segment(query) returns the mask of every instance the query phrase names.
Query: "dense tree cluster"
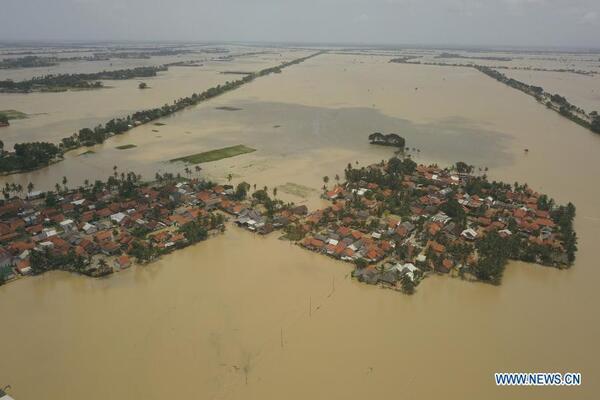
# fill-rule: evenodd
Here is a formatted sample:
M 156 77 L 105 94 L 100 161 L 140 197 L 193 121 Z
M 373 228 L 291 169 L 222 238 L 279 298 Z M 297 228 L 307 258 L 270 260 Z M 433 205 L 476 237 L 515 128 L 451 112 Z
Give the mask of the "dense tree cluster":
M 26 93 L 34 91 L 52 91 L 72 89 L 90 89 L 103 87 L 101 80 L 124 80 L 142 77 L 155 77 L 159 71 L 165 71 L 169 68 L 165 66 L 146 66 L 127 69 L 109 71 L 103 71 L 95 73 L 63 74 L 41 76 L 26 80 L 16 82 L 11 80 L 0 81 L 0 92 L 21 93 Z
M 51 57 L 44 57 L 28 55 L 28 56 L 16 58 L 5 58 L 0 61 L 0 69 L 28 68 L 43 67 L 47 67 L 57 65 L 58 59 Z
M 0 158 L 0 172 L 28 170 L 34 169 L 47 164 L 61 154 L 60 149 L 54 144 L 46 142 L 31 142 L 29 143 L 14 144 L 14 153 L 4 153 Z

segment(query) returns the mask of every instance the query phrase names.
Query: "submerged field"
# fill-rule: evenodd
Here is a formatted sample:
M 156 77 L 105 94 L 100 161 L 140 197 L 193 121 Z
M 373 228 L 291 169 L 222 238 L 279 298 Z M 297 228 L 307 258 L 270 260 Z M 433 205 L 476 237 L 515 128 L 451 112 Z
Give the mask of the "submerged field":
M 70 186 L 113 174 L 113 165 L 151 177 L 157 172 L 183 172 L 185 165 L 167 161 L 243 144 L 258 151 L 238 157 L 216 159 L 203 165 L 201 176 L 221 182 L 240 182 L 280 188 L 278 197 L 314 208 L 323 204 L 319 196 L 325 175 L 332 179 L 350 163 L 361 166 L 392 157 L 393 149 L 369 145 L 367 137 L 372 131 L 395 132 L 407 139 L 408 153 L 418 162 L 436 162 L 443 166 L 459 159 L 489 170 L 490 179 L 525 183 L 563 203 L 571 201 L 577 206 L 576 229 L 580 238 L 576 263 L 568 272 L 511 262 L 500 287 L 469 283 L 446 277 L 431 277 L 410 297 L 362 285 L 349 278 L 350 266 L 297 248 L 274 237 L 259 237 L 230 225 L 225 235 L 174 254 L 146 267 L 137 267 L 109 279 L 93 280 L 58 272 L 0 287 L 0 313 L 7 328 L 0 332 L 5 347 L 0 362 L 0 376 L 13 387 L 14 398 L 158 399 L 170 396 L 227 399 L 386 398 L 395 392 L 414 399 L 515 398 L 533 399 L 594 398 L 599 392 L 596 336 L 600 335 L 595 306 L 598 302 L 597 238 L 600 234 L 600 188 L 594 183 L 600 170 L 600 137 L 547 110 L 534 100 L 471 69 L 390 64 L 383 56 L 326 54 L 167 118 L 155 125 L 142 126 L 93 148 L 67 153 L 65 161 L 31 173 L 5 177 L 2 182 L 35 183 L 36 188 L 51 188 L 66 175 Z M 493 381 L 494 371 L 577 371 L 583 374 L 584 385 L 577 388 L 498 388 Z M 120 151 L 114 147 L 136 143 L 136 150 Z M 42 123 L 38 131 L 25 133 L 42 140 Z M 215 107 L 232 107 L 240 110 L 228 113 Z M 247 70 L 230 65 L 227 70 Z
M 251 153 L 257 150 L 243 145 L 237 145 L 219 149 L 203 152 L 177 158 L 170 160 L 172 162 L 183 162 L 191 164 L 196 164 L 209 162 L 216 161 L 226 158 L 234 157 L 243 154 Z
M 0 115 L 2 115 L 6 116 L 9 120 L 24 119 L 28 117 L 28 115 L 22 112 L 15 110 L 10 109 L 8 110 L 0 110 Z

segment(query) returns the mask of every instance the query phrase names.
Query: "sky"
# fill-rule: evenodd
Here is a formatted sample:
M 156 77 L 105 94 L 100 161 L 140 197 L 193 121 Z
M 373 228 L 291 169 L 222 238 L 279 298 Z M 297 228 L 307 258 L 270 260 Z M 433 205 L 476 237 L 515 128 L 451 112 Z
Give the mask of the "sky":
M 390 44 L 489 46 L 527 46 L 600 48 L 600 0 L 208 0 L 0 0 L 0 41 L 123 41 L 207 41 Z

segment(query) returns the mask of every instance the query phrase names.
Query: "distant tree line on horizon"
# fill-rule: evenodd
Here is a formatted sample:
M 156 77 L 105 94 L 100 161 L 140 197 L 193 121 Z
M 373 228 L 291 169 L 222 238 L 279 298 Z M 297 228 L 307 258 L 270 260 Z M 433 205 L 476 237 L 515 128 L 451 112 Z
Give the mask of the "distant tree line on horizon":
M 500 82 L 523 92 L 537 99 L 538 101 L 576 123 L 596 133 L 600 133 L 600 117 L 597 111 L 593 111 L 588 114 L 582 109 L 572 104 L 564 97 L 558 94 L 551 94 L 547 92 L 540 86 L 529 85 L 523 82 L 508 77 L 500 72 L 488 67 L 480 66 L 475 66 L 476 69 Z
M 90 89 L 103 87 L 101 80 L 124 80 L 142 77 L 152 77 L 156 76 L 158 72 L 167 71 L 168 66 L 150 66 L 146 67 L 138 67 L 134 68 L 109 71 L 103 71 L 95 73 L 64 74 L 40 76 L 27 80 L 17 82 L 10 80 L 0 81 L 0 92 L 11 93 L 27 93 L 35 91 L 51 91 L 73 89 Z
M 389 62 L 394 63 L 421 65 L 429 65 L 451 67 L 458 67 L 473 68 L 496 80 L 531 96 L 548 107 L 574 122 L 590 130 L 595 133 L 600 133 L 600 116 L 597 111 L 593 111 L 588 114 L 583 109 L 568 102 L 566 98 L 560 95 L 546 92 L 542 87 L 528 84 L 508 77 L 495 69 L 501 68 L 508 69 L 508 67 L 492 67 L 473 64 L 457 64 L 410 61 L 416 57 L 407 57 L 392 58 Z M 581 73 L 587 75 L 593 74 L 592 72 L 588 73 L 584 71 L 568 70 L 554 71 L 557 72 L 566 72 Z M 514 67 L 513 69 L 527 69 Z M 542 69 L 535 70 L 550 71 Z

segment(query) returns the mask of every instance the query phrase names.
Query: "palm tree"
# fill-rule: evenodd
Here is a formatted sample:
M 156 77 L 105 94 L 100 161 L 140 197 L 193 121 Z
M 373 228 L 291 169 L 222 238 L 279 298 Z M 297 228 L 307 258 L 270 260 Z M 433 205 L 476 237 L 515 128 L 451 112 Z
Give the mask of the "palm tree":
M 108 265 L 106 261 L 103 258 L 99 260 L 98 265 L 102 270 L 106 269 Z
M 195 170 L 197 174 L 198 176 L 200 171 L 201 171 L 201 167 L 197 165 L 195 166 Z
M 56 193 L 59 193 L 60 191 L 60 184 L 58 183 L 56 183 L 55 186 Z
M 340 176 L 337 174 L 335 175 L 335 179 L 338 183 L 340 179 Z M 383 164 L 383 161 L 382 162 Z
M 274 187 L 273 190 L 273 196 L 276 197 L 277 197 L 277 187 Z
M 68 180 L 66 176 L 63 176 L 62 181 L 62 183 L 65 187 L 67 184 Z
M 329 181 L 329 177 L 328 176 L 324 176 L 323 179 L 324 184 L 325 182 L 325 187 Z
M 16 187 L 16 189 L 17 193 L 21 194 L 23 190 L 23 186 L 20 184 L 19 183 Z
M 34 187 L 34 184 L 31 182 L 29 182 L 27 186 L 28 194 L 29 194 L 33 191 Z
M 233 177 L 231 173 L 230 172 L 227 176 L 228 183 L 229 181 L 230 183 Z
M 90 180 L 86 179 L 84 181 L 84 186 L 87 188 L 89 185 L 89 181 Z

